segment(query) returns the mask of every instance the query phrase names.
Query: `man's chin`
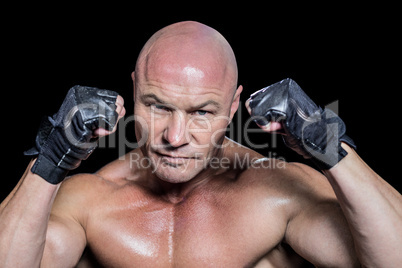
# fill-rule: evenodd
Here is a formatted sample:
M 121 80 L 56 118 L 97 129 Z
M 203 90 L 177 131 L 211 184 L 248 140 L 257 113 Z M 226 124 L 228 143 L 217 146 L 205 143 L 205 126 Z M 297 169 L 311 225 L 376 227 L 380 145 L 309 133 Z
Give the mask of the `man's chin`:
M 160 179 L 166 182 L 173 183 L 184 183 L 189 181 L 195 177 L 201 170 L 198 170 L 194 168 L 189 168 L 189 166 L 179 165 L 178 166 L 165 164 L 164 166 L 158 167 L 154 169 L 154 174 Z

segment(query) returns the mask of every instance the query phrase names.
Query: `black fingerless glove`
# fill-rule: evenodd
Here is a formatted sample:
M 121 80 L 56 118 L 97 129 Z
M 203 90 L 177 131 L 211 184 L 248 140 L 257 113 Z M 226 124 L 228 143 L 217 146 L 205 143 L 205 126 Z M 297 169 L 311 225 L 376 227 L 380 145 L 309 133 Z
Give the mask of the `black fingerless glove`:
M 93 137 L 93 131 L 98 128 L 104 128 L 108 130 L 112 130 L 116 123 L 118 116 L 115 110 L 116 106 L 115 102 L 118 94 L 113 91 L 81 86 L 75 86 L 70 89 L 59 110 L 56 114 L 51 117 L 43 119 L 37 134 L 34 147 L 24 153 L 25 155 L 38 156 L 36 161 L 31 170 L 33 173 L 37 174 L 50 183 L 57 184 L 63 180 L 69 171 L 76 168 L 80 165 L 81 161 L 86 159 L 94 150 L 98 144 L 98 137 Z
M 310 158 L 317 164 L 320 169 L 325 170 L 329 169 L 335 165 L 345 157 L 347 153 L 341 146 L 341 142 L 345 142 L 355 149 L 356 147 L 353 141 L 346 134 L 346 126 L 339 116 L 329 109 L 322 109 L 315 104 L 292 79 L 286 79 L 265 88 L 251 95 L 251 99 L 249 105 L 251 109 L 251 114 L 259 125 L 265 125 L 271 121 L 277 121 L 282 123 L 285 132 L 283 138 L 287 146 L 306 158 Z

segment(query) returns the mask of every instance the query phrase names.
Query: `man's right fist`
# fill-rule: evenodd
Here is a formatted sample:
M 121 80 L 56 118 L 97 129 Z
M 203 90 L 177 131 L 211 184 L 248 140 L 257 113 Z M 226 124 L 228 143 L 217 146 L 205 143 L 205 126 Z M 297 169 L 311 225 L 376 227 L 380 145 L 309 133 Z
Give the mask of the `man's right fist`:
M 247 109 L 261 128 L 268 132 L 280 130 L 286 145 L 304 157 L 312 159 L 321 170 L 327 170 L 333 167 L 345 157 L 348 153 L 341 147 L 341 142 L 347 143 L 350 146 L 355 149 L 356 147 L 353 141 L 346 134 L 346 125 L 337 114 L 327 108 L 323 109 L 316 105 L 306 94 L 294 80 L 288 78 L 262 89 L 251 95 L 246 104 Z M 272 127 L 271 123 L 276 123 Z
M 36 161 L 31 170 L 33 173 L 37 174 L 50 183 L 57 184 L 63 181 L 69 170 L 75 169 L 80 165 L 81 161 L 86 159 L 94 150 L 98 144 L 98 139 L 100 135 L 106 135 L 112 133 L 115 129 L 116 123 L 124 114 L 123 99 L 114 91 L 82 86 L 74 86 L 68 92 L 58 112 L 54 116 L 43 119 L 37 134 L 34 147 L 23 153 L 26 155 L 38 156 Z

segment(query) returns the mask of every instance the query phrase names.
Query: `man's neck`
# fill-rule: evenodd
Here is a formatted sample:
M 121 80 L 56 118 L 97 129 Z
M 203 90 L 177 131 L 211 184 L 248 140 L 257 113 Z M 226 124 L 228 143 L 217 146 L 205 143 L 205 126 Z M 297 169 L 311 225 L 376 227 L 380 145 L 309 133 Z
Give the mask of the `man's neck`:
M 224 171 L 219 169 L 214 169 L 207 167 L 198 174 L 197 176 L 186 182 L 180 183 L 173 183 L 165 181 L 161 179 L 154 174 L 150 175 L 147 185 L 151 191 L 165 199 L 170 202 L 176 204 L 181 202 L 186 199 L 187 196 L 191 194 L 194 190 L 204 186 L 211 180 Z
M 201 172 L 187 182 L 181 183 L 174 183 L 168 182 L 160 178 L 153 172 L 151 168 L 145 171 L 145 174 L 142 175 L 142 185 L 155 194 L 160 196 L 172 203 L 179 203 L 195 190 L 206 185 L 210 181 L 218 176 L 220 177 L 229 170 L 237 168 L 230 165 L 219 166 L 218 168 L 214 168 L 209 165 L 207 165 Z M 221 158 L 225 157 L 230 162 L 234 162 L 235 160 L 233 156 L 233 150 L 235 151 L 242 147 L 242 146 L 234 142 L 227 138 L 225 138 L 220 149 L 213 154 L 215 158 Z M 138 153 L 143 157 L 142 151 L 138 149 Z M 236 150 L 235 150 L 231 147 L 236 147 Z

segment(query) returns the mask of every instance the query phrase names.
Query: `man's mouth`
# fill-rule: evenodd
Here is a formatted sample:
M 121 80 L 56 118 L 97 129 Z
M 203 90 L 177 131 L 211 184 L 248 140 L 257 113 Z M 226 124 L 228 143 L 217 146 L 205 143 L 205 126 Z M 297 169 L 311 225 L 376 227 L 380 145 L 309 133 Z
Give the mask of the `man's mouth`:
M 162 159 L 162 161 L 173 164 L 182 164 L 189 160 L 196 159 L 196 157 L 188 156 L 177 154 L 167 153 L 163 153 L 155 151 L 155 154 Z

